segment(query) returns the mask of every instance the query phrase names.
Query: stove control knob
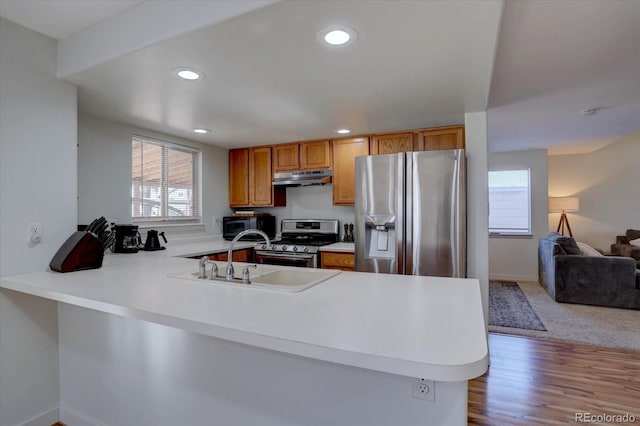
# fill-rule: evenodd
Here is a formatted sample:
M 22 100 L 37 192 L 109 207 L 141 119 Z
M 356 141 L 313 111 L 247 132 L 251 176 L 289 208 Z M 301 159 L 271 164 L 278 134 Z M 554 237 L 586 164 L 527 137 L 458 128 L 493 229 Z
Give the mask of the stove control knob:
M 309 251 L 309 248 L 307 247 L 305 247 L 304 250 L 305 253 Z
M 262 244 L 261 248 L 264 249 L 268 248 L 267 247 L 266 244 Z
M 272 245 L 271 247 L 272 251 L 276 251 L 277 247 L 276 245 Z
M 299 249 L 298 248 L 297 246 L 294 246 L 292 250 L 295 252 Z
M 283 245 L 282 248 L 283 251 L 286 251 L 287 250 L 287 246 L 285 245 Z

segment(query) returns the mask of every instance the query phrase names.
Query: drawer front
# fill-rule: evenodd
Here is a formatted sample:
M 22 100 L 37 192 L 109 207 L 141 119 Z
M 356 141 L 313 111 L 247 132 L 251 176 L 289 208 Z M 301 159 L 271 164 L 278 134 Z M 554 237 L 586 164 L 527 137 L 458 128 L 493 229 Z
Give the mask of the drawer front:
M 336 269 L 348 271 L 355 271 L 355 255 L 351 253 L 335 252 L 322 252 L 321 259 L 321 267 L 327 269 Z

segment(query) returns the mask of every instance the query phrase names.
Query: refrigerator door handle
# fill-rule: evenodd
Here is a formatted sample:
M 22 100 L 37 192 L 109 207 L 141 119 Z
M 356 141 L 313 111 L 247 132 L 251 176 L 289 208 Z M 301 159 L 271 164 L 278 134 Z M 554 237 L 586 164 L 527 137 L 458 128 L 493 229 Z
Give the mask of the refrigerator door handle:
M 460 176 L 459 164 L 459 157 L 455 156 L 450 190 L 452 195 L 450 207 L 451 211 L 450 234 L 451 248 L 452 276 L 456 277 L 460 277 L 458 252 L 459 248 L 459 232 L 458 232 L 460 224 L 458 206 L 458 199 L 459 191 L 458 184 Z
M 404 199 L 400 205 L 401 210 L 401 214 L 403 218 L 404 229 L 402 233 L 404 239 L 403 244 L 399 249 L 403 256 L 403 261 L 399 263 L 399 274 L 413 275 L 413 216 L 411 213 L 413 210 L 413 163 L 413 152 L 407 152 L 402 157 L 403 163 L 402 172 L 403 178 L 402 180 L 403 184 L 402 193 L 404 193 Z
M 452 271 L 452 277 L 466 277 L 466 201 L 465 197 L 466 193 L 466 163 L 463 150 L 458 150 L 455 154 L 451 185 L 451 215 L 452 217 L 450 230 Z

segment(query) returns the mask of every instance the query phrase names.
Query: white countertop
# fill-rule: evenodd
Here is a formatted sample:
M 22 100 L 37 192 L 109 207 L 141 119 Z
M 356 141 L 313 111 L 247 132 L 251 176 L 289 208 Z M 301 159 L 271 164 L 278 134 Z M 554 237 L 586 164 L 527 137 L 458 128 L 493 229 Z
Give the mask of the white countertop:
M 236 342 L 326 361 L 401 375 L 444 381 L 468 380 L 484 374 L 488 364 L 488 352 L 478 280 L 346 272 L 299 293 L 288 293 L 199 281 L 168 278 L 167 274 L 197 271 L 197 260 L 174 256 L 195 256 L 228 249 L 229 241 L 201 239 L 188 242 L 167 244 L 167 250 L 132 254 L 107 254 L 101 269 L 67 273 L 41 272 L 0 278 L 1 287 L 70 304 L 118 315 L 136 318 Z M 251 247 L 254 243 L 244 243 L 237 248 Z
M 355 253 L 355 244 L 353 243 L 338 242 L 330 245 L 322 246 L 318 249 L 321 251 L 338 252 L 351 253 Z

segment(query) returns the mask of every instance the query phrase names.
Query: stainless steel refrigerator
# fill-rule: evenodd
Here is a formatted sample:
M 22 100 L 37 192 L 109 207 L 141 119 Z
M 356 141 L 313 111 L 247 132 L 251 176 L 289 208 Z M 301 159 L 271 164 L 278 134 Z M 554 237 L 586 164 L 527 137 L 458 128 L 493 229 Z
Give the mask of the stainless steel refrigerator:
M 355 215 L 355 247 L 356 271 L 396 274 L 460 277 L 466 277 L 466 166 L 464 149 L 428 151 L 357 157 L 355 162 L 356 184 Z

